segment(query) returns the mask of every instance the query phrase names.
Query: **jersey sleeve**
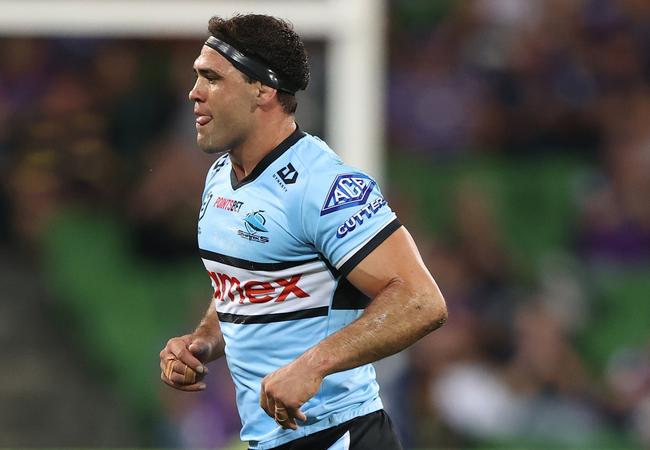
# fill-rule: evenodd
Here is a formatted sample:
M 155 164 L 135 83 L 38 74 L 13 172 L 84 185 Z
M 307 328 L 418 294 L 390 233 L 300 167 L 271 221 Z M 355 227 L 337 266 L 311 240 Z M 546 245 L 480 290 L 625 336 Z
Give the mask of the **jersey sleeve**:
M 383 197 L 376 182 L 367 174 L 357 171 L 351 171 L 343 173 L 312 174 L 310 182 L 306 189 L 302 211 L 303 230 L 309 242 L 345 277 L 355 266 L 401 226 L 396 216 Z

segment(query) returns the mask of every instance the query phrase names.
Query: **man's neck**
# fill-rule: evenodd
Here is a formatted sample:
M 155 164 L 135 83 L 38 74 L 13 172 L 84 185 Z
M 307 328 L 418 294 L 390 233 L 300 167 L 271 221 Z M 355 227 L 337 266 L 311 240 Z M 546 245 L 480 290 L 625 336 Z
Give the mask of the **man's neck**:
M 293 116 L 283 116 L 280 120 L 272 121 L 268 121 L 256 128 L 254 132 L 240 145 L 230 151 L 230 157 L 235 175 L 239 181 L 249 175 L 261 160 L 296 130 L 296 125 Z

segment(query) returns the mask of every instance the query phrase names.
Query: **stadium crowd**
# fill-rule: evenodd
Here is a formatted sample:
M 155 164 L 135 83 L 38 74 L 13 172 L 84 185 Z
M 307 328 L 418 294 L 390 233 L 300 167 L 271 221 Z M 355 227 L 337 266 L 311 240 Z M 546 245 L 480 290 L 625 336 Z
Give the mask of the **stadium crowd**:
M 650 332 L 641 341 L 619 342 L 600 360 L 590 352 L 593 325 L 626 327 L 608 322 L 609 310 L 600 310 L 595 279 L 633 272 L 647 279 L 650 266 L 650 39 L 650 3 L 643 0 L 475 0 L 463 2 L 395 0 L 390 2 L 387 131 L 391 158 L 410 158 L 435 171 L 435 165 L 490 157 L 493 161 L 532 160 L 542 164 L 549 158 L 575 158 L 580 168 L 571 176 L 570 200 L 573 214 L 565 231 L 565 246 L 545 251 L 531 275 L 522 271 L 501 220 L 498 199 L 478 181 L 465 178 L 454 184 L 448 231 L 428 228 L 397 178 L 389 173 L 388 197 L 403 222 L 414 231 L 427 264 L 446 297 L 450 313 L 449 325 L 418 343 L 392 368 L 393 378 L 383 388 L 407 448 L 460 448 L 493 444 L 552 445 L 556 447 L 623 446 L 650 448 Z M 0 50 L 0 225 L 2 252 L 27 258 L 37 269 L 45 256 L 43 244 L 56 217 L 81 209 L 90 214 L 109 215 L 130 230 L 127 238 L 135 260 L 171 262 L 196 258 L 196 272 L 202 272 L 196 253 L 195 220 L 204 178 L 212 159 L 196 149 L 191 107 L 186 96 L 192 81 L 191 64 L 197 49 L 195 41 L 3 38 Z M 218 448 L 235 438 L 239 425 L 225 364 L 210 370 L 207 393 L 189 397 L 160 390 L 163 414 L 142 441 L 162 446 Z M 311 121 L 324 101 L 307 94 L 301 114 Z M 199 293 L 187 322 L 178 325 L 189 327 L 206 304 Z M 629 320 L 649 298 L 635 291 Z

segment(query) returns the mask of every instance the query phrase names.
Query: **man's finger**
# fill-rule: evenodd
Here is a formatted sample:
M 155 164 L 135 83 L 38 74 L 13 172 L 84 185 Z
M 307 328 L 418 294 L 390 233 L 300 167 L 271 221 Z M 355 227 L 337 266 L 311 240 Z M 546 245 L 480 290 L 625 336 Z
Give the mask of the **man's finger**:
M 292 408 L 288 407 L 287 410 L 289 417 L 298 419 L 299 420 L 305 422 L 307 419 L 306 415 L 299 409 L 301 408 Z
M 276 402 L 275 411 L 275 420 L 282 428 L 287 429 L 291 429 L 295 430 L 298 428 L 294 418 L 290 416 L 287 408 Z
M 284 429 L 289 429 L 296 430 L 299 428 L 298 427 L 293 418 L 287 418 L 283 419 L 277 418 L 275 420 L 278 425 Z
M 164 373 L 167 364 L 167 360 L 162 358 L 161 357 L 160 364 L 161 373 Z
M 170 348 L 170 352 L 179 360 L 191 368 L 198 373 L 204 373 L 206 370 L 201 361 L 196 358 L 188 349 L 183 341 L 178 340 L 171 343 Z
M 276 403 L 275 409 L 274 412 L 274 417 L 277 422 L 283 422 L 287 421 L 289 416 L 288 415 L 286 408 L 280 406 Z
M 174 366 L 176 361 L 175 359 L 167 359 L 165 363 L 165 366 L 163 372 L 166 378 L 170 379 L 174 370 Z
M 267 409 L 267 413 L 270 417 L 275 419 L 275 402 L 274 398 L 267 393 L 266 392 Z
M 161 380 L 169 386 L 178 390 L 189 392 L 197 392 L 202 391 L 206 389 L 206 384 L 202 382 L 198 382 L 190 385 L 180 385 L 173 382 L 165 378 L 163 374 L 161 374 Z
M 205 361 L 209 356 L 211 349 L 209 344 L 203 341 L 194 341 L 189 345 L 188 349 L 195 357 L 201 361 Z
M 188 385 L 190 384 L 194 384 L 196 381 L 196 377 L 197 373 L 192 369 L 188 366 L 185 366 L 183 377 L 184 377 L 183 382 Z
M 203 381 L 203 376 L 198 373 L 196 377 L 193 381 L 190 379 L 186 378 L 186 376 L 178 373 L 174 371 L 168 379 L 177 386 L 187 386 L 198 383 Z
M 291 418 L 289 418 L 284 422 L 280 423 L 278 422 L 283 429 L 289 429 L 296 430 L 298 429 L 298 425 L 295 423 L 295 419 Z
M 177 385 L 189 385 L 200 382 L 205 378 L 205 374 L 198 374 L 191 369 L 187 366 L 176 360 L 173 366 L 173 370 L 169 374 L 165 373 L 167 379 L 171 381 Z

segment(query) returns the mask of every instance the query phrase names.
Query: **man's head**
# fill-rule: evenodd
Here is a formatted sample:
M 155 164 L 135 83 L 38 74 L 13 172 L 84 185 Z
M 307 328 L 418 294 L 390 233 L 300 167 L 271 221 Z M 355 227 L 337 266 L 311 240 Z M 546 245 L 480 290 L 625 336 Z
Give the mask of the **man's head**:
M 293 114 L 297 106 L 294 92 L 305 89 L 309 80 L 309 69 L 306 52 L 300 38 L 288 23 L 280 19 L 263 15 L 237 15 L 227 20 L 217 17 L 211 19 L 208 27 L 211 35 L 194 64 L 197 80 L 189 99 L 194 102 L 197 119 L 198 143 L 206 151 L 210 152 L 227 150 L 243 140 L 254 124 L 253 116 L 257 109 L 266 110 L 276 105 L 284 114 Z
M 245 55 L 264 63 L 292 86 L 295 91 L 306 89 L 309 79 L 309 69 L 307 56 L 303 43 L 290 24 L 280 19 L 270 16 L 249 14 L 251 15 L 238 15 L 226 20 L 214 16 L 209 22 L 208 28 L 211 35 L 229 44 Z M 294 95 L 284 92 L 279 92 L 278 99 L 287 113 L 294 113 L 297 106 Z

